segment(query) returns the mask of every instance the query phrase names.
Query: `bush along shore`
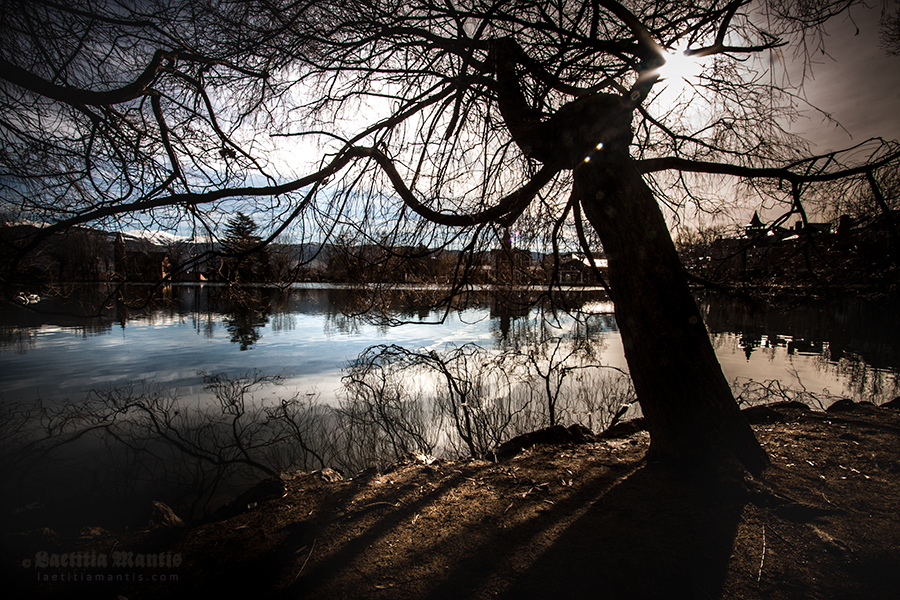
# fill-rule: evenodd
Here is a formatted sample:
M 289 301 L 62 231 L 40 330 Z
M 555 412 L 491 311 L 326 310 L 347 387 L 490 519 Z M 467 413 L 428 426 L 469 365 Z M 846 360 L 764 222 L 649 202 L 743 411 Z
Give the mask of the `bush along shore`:
M 163 503 L 154 503 L 146 527 L 112 532 L 89 524 L 72 533 L 43 528 L 3 534 L 4 581 L 21 597 L 53 598 L 94 597 L 154 598 L 158 597 L 387 598 L 648 598 L 661 597 L 818 598 L 895 598 L 900 585 L 900 452 L 900 399 L 880 406 L 843 400 L 820 412 L 798 403 L 768 404 L 744 410 L 773 464 L 758 479 L 730 468 L 678 467 L 646 459 L 649 438 L 639 421 L 625 423 L 598 436 L 580 427 L 558 427 L 521 436 L 499 447 L 490 460 L 445 460 L 415 453 L 382 472 L 372 469 L 350 476 L 328 468 L 269 477 L 222 508 L 213 518 L 187 526 Z

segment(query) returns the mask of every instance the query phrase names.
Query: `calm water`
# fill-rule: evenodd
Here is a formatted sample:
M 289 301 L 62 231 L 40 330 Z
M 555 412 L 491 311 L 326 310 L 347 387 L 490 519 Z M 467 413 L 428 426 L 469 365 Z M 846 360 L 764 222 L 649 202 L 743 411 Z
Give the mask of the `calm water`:
M 495 349 L 526 344 L 540 329 L 543 335 L 561 335 L 579 325 L 563 314 L 555 331 L 543 325 L 546 309 L 504 310 L 488 299 L 462 310 L 443 313 L 417 310 L 397 304 L 391 315 L 400 321 L 422 321 L 390 326 L 347 315 L 356 308 L 348 291 L 334 288 L 255 291 L 250 302 L 244 303 L 222 298 L 223 289 L 210 286 L 173 287 L 168 304 L 140 310 L 114 307 L 101 317 L 79 317 L 80 306 L 71 300 L 45 299 L 28 307 L 9 306 L 0 311 L 0 392 L 4 401 L 70 401 L 82 399 L 87 391 L 144 381 L 160 384 L 187 397 L 204 395 L 201 372 L 236 376 L 253 371 L 287 376 L 289 385 L 306 392 L 316 391 L 324 403 L 333 401 L 340 387 L 341 369 L 368 346 L 389 343 L 411 348 L 439 349 L 472 342 Z M 850 300 L 754 312 L 734 301 L 704 296 L 700 301 L 721 365 L 728 378 L 739 382 L 776 380 L 811 392 L 883 402 L 897 396 L 900 365 L 900 312 L 891 304 Z M 593 314 L 582 327 L 599 348 L 602 363 L 624 368 L 621 344 L 610 303 L 586 294 L 575 301 Z

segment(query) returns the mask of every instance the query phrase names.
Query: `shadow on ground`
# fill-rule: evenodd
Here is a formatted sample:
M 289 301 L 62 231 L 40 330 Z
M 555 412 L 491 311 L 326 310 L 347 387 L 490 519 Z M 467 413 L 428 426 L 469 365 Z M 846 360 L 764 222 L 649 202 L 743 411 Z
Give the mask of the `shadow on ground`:
M 719 598 L 730 556 L 735 532 L 743 509 L 743 502 L 727 488 L 713 485 L 710 481 L 657 464 L 649 464 L 631 474 L 596 501 L 581 517 L 571 524 L 518 578 L 503 596 L 510 598 L 543 597 L 572 598 L 671 598 L 676 597 Z
M 321 472 L 291 473 L 271 481 L 277 492 L 267 500 L 237 502 L 235 513 L 188 528 L 115 533 L 92 527 L 66 536 L 47 527 L 0 536 L 0 559 L 7 588 L 31 598 L 111 597 L 142 598 L 242 597 L 315 600 L 340 598 L 391 600 L 580 598 L 739 598 L 780 600 L 893 599 L 897 597 L 900 518 L 896 509 L 900 491 L 900 410 L 854 405 L 851 411 L 820 413 L 785 406 L 755 429 L 773 464 L 759 479 L 743 482 L 728 478 L 729 471 L 684 470 L 643 460 L 650 438 L 644 433 L 590 443 L 536 446 L 501 462 L 471 461 L 402 462 L 386 473 L 364 473 L 346 481 Z M 34 568 L 37 551 L 111 553 L 119 551 L 180 555 L 184 561 L 172 569 Z M 82 577 L 108 576 L 102 583 L 90 583 Z
M 657 464 L 633 463 L 592 471 L 591 480 L 569 495 L 558 494 L 536 501 L 537 510 L 523 512 L 513 499 L 507 512 L 501 504 L 487 508 L 476 521 L 466 522 L 466 515 L 444 514 L 446 533 L 437 528 L 422 534 L 417 543 L 402 542 L 406 552 L 393 553 L 389 539 L 403 540 L 402 527 L 430 504 L 442 502 L 438 492 L 393 515 L 376 530 L 371 530 L 321 561 L 290 586 L 280 598 L 494 598 L 625 598 L 718 597 L 731 553 L 733 538 L 744 503 L 726 488 L 693 474 Z M 456 477 L 451 485 L 457 489 L 464 477 Z

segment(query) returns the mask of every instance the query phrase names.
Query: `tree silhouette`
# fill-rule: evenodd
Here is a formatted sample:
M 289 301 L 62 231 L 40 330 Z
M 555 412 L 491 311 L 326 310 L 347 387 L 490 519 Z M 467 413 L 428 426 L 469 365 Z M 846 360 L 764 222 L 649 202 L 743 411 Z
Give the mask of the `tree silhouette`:
M 12 280 L 19 260 L 53 234 L 81 224 L 160 226 L 213 232 L 213 215 L 221 210 L 270 215 L 270 241 L 289 227 L 310 239 L 344 236 L 358 244 L 459 248 L 455 290 L 473 269 L 472 252 L 505 236 L 508 226 L 531 232 L 531 242 L 558 249 L 570 230 L 590 259 L 602 247 L 609 261 L 609 279 L 628 364 L 657 454 L 685 461 L 733 456 L 754 473 L 764 468 L 768 459 L 738 410 L 716 358 L 666 226 L 666 214 L 723 210 L 725 200 L 711 191 L 726 186 L 752 203 L 782 206 L 781 221 L 823 205 L 838 194 L 876 200 L 890 211 L 896 198 L 884 199 L 879 181 L 897 168 L 898 145 L 877 140 L 823 156 L 810 155 L 808 144 L 786 128 L 803 107 L 802 89 L 778 84 L 772 53 L 791 44 L 803 60 L 824 49 L 821 28 L 830 18 L 852 9 L 853 1 L 801 3 L 708 0 L 622 3 L 613 0 L 480 2 L 423 0 L 203 3 L 169 0 L 109 6 L 84 0 L 63 5 L 51 2 L 5 2 L 0 51 L 4 210 L 12 218 L 47 223 L 35 235 L 16 244 L 4 278 Z M 685 81 L 672 66 L 685 56 L 701 62 L 702 73 Z
M 900 55 L 900 7 L 898 7 L 893 14 L 883 13 L 881 23 L 882 27 L 881 38 L 881 45 L 889 54 L 896 55 Z
M 228 281 L 235 282 L 245 282 L 260 281 L 267 278 L 268 264 L 268 252 L 260 236 L 256 235 L 258 227 L 252 218 L 238 211 L 235 216 L 228 220 L 224 231 L 223 246 L 225 276 Z

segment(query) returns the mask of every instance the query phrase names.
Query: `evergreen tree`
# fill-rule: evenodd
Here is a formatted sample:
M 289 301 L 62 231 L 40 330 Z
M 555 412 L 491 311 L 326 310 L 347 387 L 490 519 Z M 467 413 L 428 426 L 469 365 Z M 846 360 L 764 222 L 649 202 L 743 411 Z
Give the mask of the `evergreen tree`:
M 223 274 L 229 282 L 243 283 L 266 280 L 268 275 L 268 251 L 261 237 L 256 234 L 258 227 L 254 220 L 242 212 L 237 212 L 235 216 L 228 220 L 225 229 L 225 235 L 223 239 Z

